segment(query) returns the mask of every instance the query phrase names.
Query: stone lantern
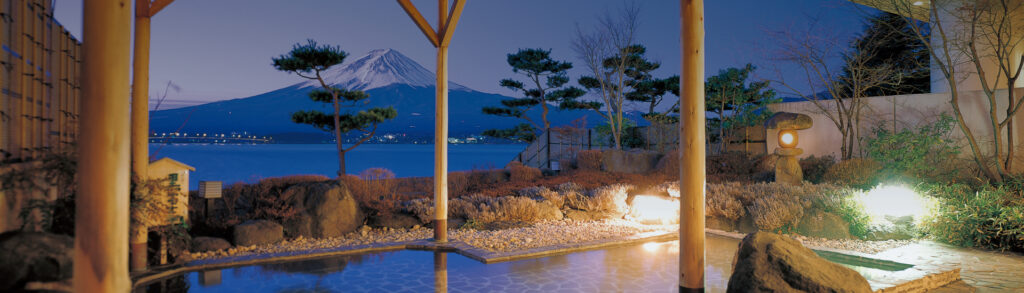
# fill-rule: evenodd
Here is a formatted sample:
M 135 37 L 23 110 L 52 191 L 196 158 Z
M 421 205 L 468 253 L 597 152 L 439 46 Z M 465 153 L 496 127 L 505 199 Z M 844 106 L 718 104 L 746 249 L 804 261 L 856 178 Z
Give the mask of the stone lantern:
M 775 181 L 793 185 L 798 185 L 802 183 L 803 177 L 802 171 L 797 156 L 803 153 L 802 149 L 796 147 L 799 140 L 797 130 L 809 129 L 813 124 L 812 120 L 808 115 L 795 113 L 784 112 L 780 112 L 773 115 L 766 121 L 765 125 L 766 129 L 778 129 L 778 139 L 779 147 L 774 151 L 778 158 L 775 165 Z

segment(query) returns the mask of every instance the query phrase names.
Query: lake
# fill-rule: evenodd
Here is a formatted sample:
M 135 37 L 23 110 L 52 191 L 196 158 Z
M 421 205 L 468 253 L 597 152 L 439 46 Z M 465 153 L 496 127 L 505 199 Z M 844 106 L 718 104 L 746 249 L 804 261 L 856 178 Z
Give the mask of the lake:
M 190 189 L 197 189 L 199 181 L 223 181 L 225 185 L 237 182 L 255 182 L 263 178 L 303 174 L 316 174 L 334 177 L 338 169 L 336 147 L 332 144 L 150 144 L 150 152 L 154 158 L 168 157 L 197 168 L 190 175 Z M 433 176 L 433 156 L 434 146 L 430 144 L 363 144 L 346 154 L 347 173 L 356 174 L 368 168 L 386 168 L 395 173 L 396 177 Z M 525 148 L 526 144 L 449 144 L 449 171 L 455 171 L 503 167 Z

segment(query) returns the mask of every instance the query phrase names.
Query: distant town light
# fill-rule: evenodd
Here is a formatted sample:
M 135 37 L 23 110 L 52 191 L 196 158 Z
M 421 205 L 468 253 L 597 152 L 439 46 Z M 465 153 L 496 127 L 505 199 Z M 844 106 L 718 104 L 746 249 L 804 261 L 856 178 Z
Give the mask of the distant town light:
M 925 3 L 922 1 L 916 1 L 912 3 L 914 6 L 921 6 Z

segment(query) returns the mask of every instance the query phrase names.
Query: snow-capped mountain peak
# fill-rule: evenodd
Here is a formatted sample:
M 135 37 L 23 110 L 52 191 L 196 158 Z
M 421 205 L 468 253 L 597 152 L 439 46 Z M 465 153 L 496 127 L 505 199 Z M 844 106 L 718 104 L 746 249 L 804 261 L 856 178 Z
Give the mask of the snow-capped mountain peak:
M 369 90 L 395 84 L 403 84 L 418 87 L 433 87 L 437 81 L 434 73 L 394 49 L 376 49 L 359 58 L 347 58 L 349 61 L 329 69 L 322 73 L 327 83 L 346 89 L 355 90 Z M 450 81 L 448 89 L 465 91 L 470 89 Z M 319 82 L 311 80 L 303 83 L 302 87 L 313 86 L 320 87 Z

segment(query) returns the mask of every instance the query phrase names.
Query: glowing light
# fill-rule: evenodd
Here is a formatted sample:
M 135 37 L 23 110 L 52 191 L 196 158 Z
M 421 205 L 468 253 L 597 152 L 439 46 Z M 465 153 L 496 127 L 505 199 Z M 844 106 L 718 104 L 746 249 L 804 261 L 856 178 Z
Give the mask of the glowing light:
M 887 216 L 897 217 L 912 216 L 916 219 L 927 212 L 929 201 L 909 188 L 897 185 L 883 185 L 875 188 L 864 194 L 860 199 L 865 210 L 873 219 L 880 220 Z
M 924 4 L 924 2 L 922 1 L 916 1 L 912 3 L 915 6 L 920 6 Z
M 798 142 L 797 134 L 795 130 L 788 129 L 779 131 L 779 145 L 785 148 L 791 148 L 796 146 Z
M 659 224 L 664 225 L 678 223 L 679 219 L 679 204 L 678 200 L 674 198 L 650 195 L 636 195 L 633 199 L 628 216 L 629 219 L 645 224 Z
M 660 246 L 659 243 L 655 242 L 647 242 L 642 245 L 643 249 L 648 252 L 656 252 L 659 246 Z

